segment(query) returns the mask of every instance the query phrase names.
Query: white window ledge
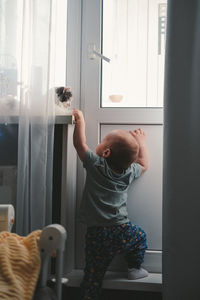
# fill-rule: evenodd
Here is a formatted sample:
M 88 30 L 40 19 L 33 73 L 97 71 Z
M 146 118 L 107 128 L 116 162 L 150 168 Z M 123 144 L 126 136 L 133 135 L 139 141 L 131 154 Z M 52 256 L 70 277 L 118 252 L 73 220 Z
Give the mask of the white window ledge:
M 107 289 L 122 290 L 148 291 L 155 292 L 162 292 L 162 275 L 157 273 L 149 273 L 148 277 L 136 280 L 128 280 L 127 278 L 127 274 L 122 272 L 113 272 L 107 271 L 103 283 L 103 288 Z M 65 284 L 70 287 L 79 287 L 83 276 L 83 271 L 81 270 L 73 270 L 73 271 L 67 274 L 68 282 Z
M 69 115 L 56 115 L 55 118 L 55 124 L 73 124 L 74 122 L 74 118 L 71 114 Z M 18 124 L 19 118 L 19 116 L 15 116 L 13 115 L 11 116 L 0 116 L 0 124 Z

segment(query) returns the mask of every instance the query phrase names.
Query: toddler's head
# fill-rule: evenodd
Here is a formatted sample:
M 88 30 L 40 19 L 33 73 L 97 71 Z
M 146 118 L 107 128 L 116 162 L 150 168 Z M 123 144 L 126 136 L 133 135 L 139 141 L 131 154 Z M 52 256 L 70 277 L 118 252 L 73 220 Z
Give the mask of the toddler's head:
M 109 133 L 97 147 L 96 152 L 99 156 L 103 156 L 107 161 L 109 165 L 112 169 L 120 172 L 128 168 L 131 164 L 137 160 L 139 150 L 139 146 L 136 140 L 130 133 L 123 130 L 114 130 Z

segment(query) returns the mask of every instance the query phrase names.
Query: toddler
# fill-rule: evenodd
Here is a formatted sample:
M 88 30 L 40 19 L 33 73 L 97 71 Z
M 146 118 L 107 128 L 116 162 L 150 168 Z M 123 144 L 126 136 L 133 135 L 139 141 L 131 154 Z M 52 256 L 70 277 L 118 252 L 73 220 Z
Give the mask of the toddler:
M 76 121 L 73 138 L 74 145 L 79 157 L 82 162 L 87 174 L 79 215 L 80 221 L 87 225 L 85 255 L 86 263 L 85 261 L 84 277 L 81 284 L 82 294 L 82 299 L 95 300 L 99 299 L 103 277 L 109 265 L 116 254 L 122 254 L 127 262 L 128 268 L 128 279 L 132 280 L 148 276 L 148 272 L 141 267 L 147 246 L 146 235 L 142 228 L 131 223 L 128 218 L 127 207 L 127 190 L 132 181 L 141 175 L 148 168 L 148 158 L 145 140 L 145 132 L 141 129 L 127 132 L 122 130 L 115 130 L 110 132 L 96 148 L 96 154 L 91 151 L 86 144 L 85 127 L 85 123 L 83 115 L 80 110 L 74 109 L 73 114 Z

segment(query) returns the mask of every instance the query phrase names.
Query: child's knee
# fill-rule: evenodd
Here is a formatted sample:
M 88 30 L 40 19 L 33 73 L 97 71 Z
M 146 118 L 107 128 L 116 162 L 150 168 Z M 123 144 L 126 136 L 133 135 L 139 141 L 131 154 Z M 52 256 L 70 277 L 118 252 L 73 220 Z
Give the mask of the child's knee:
M 147 237 L 146 233 L 140 226 L 136 225 L 135 224 L 136 239 L 137 242 L 141 242 L 139 243 L 142 244 L 145 249 L 147 248 Z
M 138 233 L 139 235 L 142 240 L 146 240 L 147 239 L 146 234 L 146 233 L 141 227 Z

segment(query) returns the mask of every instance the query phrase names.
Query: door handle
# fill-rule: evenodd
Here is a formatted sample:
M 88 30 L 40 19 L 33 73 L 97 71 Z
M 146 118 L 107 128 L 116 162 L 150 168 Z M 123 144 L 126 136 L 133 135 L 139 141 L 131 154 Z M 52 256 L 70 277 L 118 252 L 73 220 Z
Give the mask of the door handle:
M 97 56 L 103 60 L 108 61 L 106 62 L 110 63 L 111 59 L 102 54 L 97 51 L 96 52 L 95 45 L 96 44 L 89 44 L 88 47 L 88 58 L 92 60 L 96 58 L 96 56 Z

